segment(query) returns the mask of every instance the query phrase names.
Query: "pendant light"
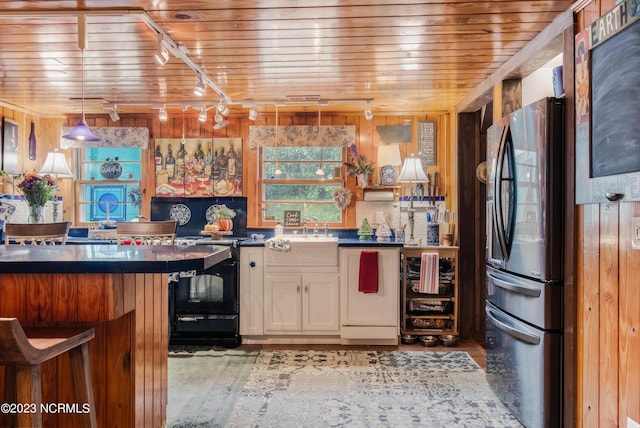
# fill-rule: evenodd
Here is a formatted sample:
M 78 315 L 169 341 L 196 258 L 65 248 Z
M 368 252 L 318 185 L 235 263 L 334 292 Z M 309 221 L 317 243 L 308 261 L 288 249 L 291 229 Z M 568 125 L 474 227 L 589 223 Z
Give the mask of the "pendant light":
M 276 138 L 275 145 L 275 169 L 274 174 L 277 175 L 282 175 L 282 171 L 279 166 L 278 157 L 278 106 L 277 104 L 275 105 L 276 111 L 275 109 L 276 114 L 275 129 L 275 140 Z
M 318 104 L 318 140 L 320 147 L 320 161 L 319 168 L 316 170 L 315 175 L 324 178 L 324 173 L 322 163 L 323 146 L 320 132 L 321 112 L 320 104 Z
M 87 46 L 87 42 L 88 38 L 87 34 L 86 15 L 78 15 L 78 44 L 81 51 L 82 67 L 82 78 L 81 82 L 82 94 L 81 99 L 82 115 L 82 119 L 78 125 L 70 132 L 62 136 L 63 138 L 75 141 L 93 141 L 91 142 L 101 141 L 101 139 L 93 134 L 86 123 L 84 109 L 84 52 Z

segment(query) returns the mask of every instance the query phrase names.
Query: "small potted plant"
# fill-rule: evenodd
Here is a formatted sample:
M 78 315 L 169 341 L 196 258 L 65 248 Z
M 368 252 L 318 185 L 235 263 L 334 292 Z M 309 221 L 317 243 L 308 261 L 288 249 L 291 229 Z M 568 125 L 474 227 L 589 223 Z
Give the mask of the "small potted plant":
M 363 188 L 367 186 L 369 176 L 373 173 L 374 169 L 375 162 L 368 162 L 366 157 L 362 154 L 358 154 L 356 144 L 351 144 L 350 149 L 352 158 L 351 162 L 345 162 L 344 164 L 347 168 L 347 174 L 356 175 L 359 185 Z
M 214 213 L 220 232 L 231 231 L 233 227 L 233 222 L 232 220 L 236 215 L 235 211 L 223 204 L 221 205 L 214 205 L 213 213 Z

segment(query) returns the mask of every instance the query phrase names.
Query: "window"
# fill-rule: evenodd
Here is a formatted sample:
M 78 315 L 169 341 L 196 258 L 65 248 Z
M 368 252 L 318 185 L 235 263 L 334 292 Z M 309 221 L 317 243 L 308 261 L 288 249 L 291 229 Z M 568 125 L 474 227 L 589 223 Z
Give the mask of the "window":
M 114 220 L 129 220 L 139 215 L 141 196 L 140 190 L 141 168 L 141 149 L 135 148 L 85 148 L 79 150 L 80 175 L 78 201 L 78 213 L 77 217 L 79 222 L 96 222 L 107 219 Z
M 343 162 L 344 151 L 342 147 L 262 147 L 262 154 L 263 202 L 264 200 L 263 222 L 273 222 L 284 219 L 284 211 L 292 210 L 299 211 L 301 219 L 315 217 L 317 221 L 323 223 L 342 223 L 342 211 L 334 204 L 333 193 L 335 188 L 342 185 L 340 172 Z M 324 178 L 315 174 L 321 164 L 324 172 Z M 283 174 L 275 175 L 276 163 L 280 168 Z

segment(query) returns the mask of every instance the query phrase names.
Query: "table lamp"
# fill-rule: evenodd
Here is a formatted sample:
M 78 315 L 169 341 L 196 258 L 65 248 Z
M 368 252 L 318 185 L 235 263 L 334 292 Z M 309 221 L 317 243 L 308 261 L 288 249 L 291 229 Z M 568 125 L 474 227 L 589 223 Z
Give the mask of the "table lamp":
M 377 164 L 380 165 L 380 181 L 382 185 L 393 185 L 396 181 L 396 167 L 402 165 L 401 157 L 399 147 L 396 145 L 381 145 L 378 147 L 377 160 Z
M 40 175 L 45 175 L 47 174 L 53 177 L 56 182 L 56 196 L 53 205 L 52 217 L 54 222 L 59 221 L 58 217 L 59 211 L 59 203 L 57 199 L 57 178 L 73 178 L 74 176 L 67 163 L 63 153 L 56 150 L 53 152 L 49 152 L 43 165 L 39 172 Z
M 414 238 L 414 206 L 413 202 L 416 183 L 428 183 L 429 180 L 424 171 L 419 158 L 414 157 L 414 153 L 409 156 L 411 157 L 406 158 L 402 167 L 400 174 L 397 179 L 397 182 L 402 183 L 409 183 L 410 194 L 409 201 L 408 218 L 410 238 L 404 245 L 411 246 L 417 246 L 418 242 Z

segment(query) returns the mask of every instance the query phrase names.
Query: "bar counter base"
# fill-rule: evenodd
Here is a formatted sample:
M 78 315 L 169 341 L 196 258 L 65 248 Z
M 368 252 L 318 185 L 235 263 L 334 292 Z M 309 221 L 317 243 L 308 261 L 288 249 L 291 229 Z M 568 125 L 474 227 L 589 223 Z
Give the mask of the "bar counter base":
M 168 274 L 164 273 L 110 273 L 92 274 L 0 274 L 0 317 L 16 317 L 24 327 L 95 327 L 95 338 L 88 343 L 95 402 L 94 410 L 99 427 L 162 427 L 166 426 L 168 335 Z M 43 426 L 81 427 L 77 413 L 83 410 L 83 403 L 78 403 L 74 396 L 68 353 L 42 365 L 42 403 L 61 404 L 61 412 L 43 412 Z M 9 420 L 0 412 L 0 426 L 7 426 Z M 0 385 L 4 385 L 4 368 L 0 366 Z M 5 403 L 3 391 L 0 387 L 0 403 Z

